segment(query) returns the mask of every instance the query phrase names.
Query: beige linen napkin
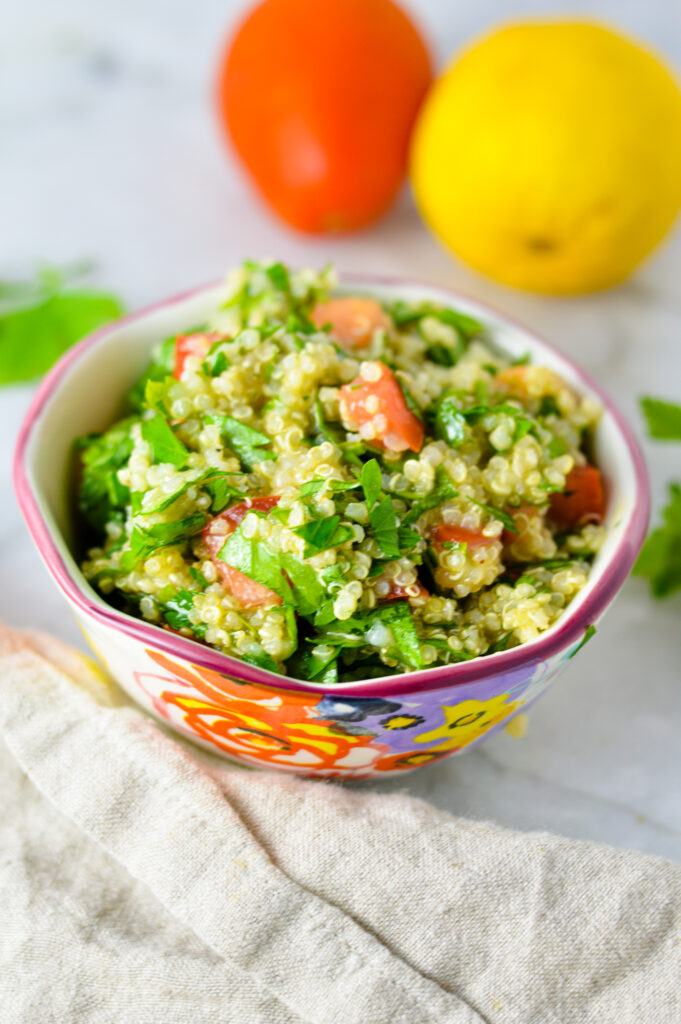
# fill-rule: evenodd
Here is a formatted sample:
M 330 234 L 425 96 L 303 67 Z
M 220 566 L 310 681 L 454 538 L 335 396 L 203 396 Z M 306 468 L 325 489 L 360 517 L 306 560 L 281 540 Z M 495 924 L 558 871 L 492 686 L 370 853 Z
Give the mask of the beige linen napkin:
M 0 715 L 3 812 L 0 824 L 0 878 L 3 914 L 0 929 L 0 1021 L 4 1024 L 373 1024 L 677 1024 L 681 1021 L 681 868 L 659 859 L 541 834 L 521 834 L 448 816 L 417 800 L 231 768 L 171 737 L 137 710 L 79 654 L 46 636 L 0 631 Z

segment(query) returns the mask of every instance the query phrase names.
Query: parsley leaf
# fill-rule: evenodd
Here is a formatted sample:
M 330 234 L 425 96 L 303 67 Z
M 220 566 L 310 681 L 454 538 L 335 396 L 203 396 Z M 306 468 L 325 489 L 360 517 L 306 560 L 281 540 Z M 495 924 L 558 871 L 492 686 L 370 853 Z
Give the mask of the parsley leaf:
M 376 459 L 372 459 L 364 464 L 360 476 L 360 483 L 363 490 L 367 506 L 370 510 L 378 500 L 382 492 L 382 482 L 380 466 Z
M 160 388 L 161 383 L 172 373 L 174 364 L 176 337 L 171 335 L 155 347 L 151 363 L 129 392 L 127 398 L 127 402 L 133 409 L 140 411 L 146 407 L 157 407 L 161 392 L 165 389 Z M 149 383 L 160 385 L 155 391 L 147 392 Z M 153 404 L 149 402 L 149 396 L 155 394 L 157 401 Z
M 65 288 L 60 272 L 52 271 L 43 273 L 35 284 L 0 284 L 0 384 L 31 380 L 45 373 L 68 348 L 95 329 L 119 317 L 123 311 L 120 301 L 111 294 L 94 290 Z
M 646 418 L 649 432 L 652 438 L 664 440 L 681 440 L 681 405 L 647 396 L 641 399 L 641 407 Z
M 113 518 L 114 510 L 122 510 L 130 499 L 128 488 L 119 482 L 117 473 L 132 453 L 133 443 L 130 433 L 130 427 L 137 422 L 137 417 L 133 416 L 123 420 L 101 435 L 93 435 L 80 439 L 75 445 L 80 451 L 81 474 L 78 499 L 79 508 L 89 525 L 98 531 L 102 531 L 107 522 Z
M 219 348 L 215 353 L 209 352 L 208 356 L 203 363 L 203 369 L 206 374 L 213 378 L 220 376 L 224 371 L 231 366 L 223 348 Z M 222 344 L 222 339 L 219 343 Z
M 542 417 L 555 416 L 560 416 L 560 410 L 554 397 L 552 396 L 544 396 L 541 398 L 538 415 Z
M 348 525 L 340 525 L 340 514 L 315 520 L 298 527 L 293 528 L 292 532 L 302 538 L 305 542 L 305 548 L 304 557 L 307 558 L 323 550 L 339 546 L 354 538 L 354 530 Z
M 193 564 L 189 569 L 190 574 L 197 586 L 203 589 L 209 586 L 209 583 L 199 569 Z
M 662 524 L 651 532 L 645 542 L 633 570 L 634 575 L 648 578 L 653 596 L 663 598 L 681 588 L 681 484 L 673 483 L 669 486 L 670 498 L 663 512 Z
M 316 650 L 303 649 L 298 651 L 287 660 L 287 671 L 296 678 L 327 684 L 334 684 L 338 682 L 338 659 L 339 651 L 330 646 L 328 650 L 322 657 Z
M 350 490 L 357 489 L 360 485 L 357 480 L 348 482 L 334 479 L 319 477 L 315 477 L 301 486 L 298 493 L 300 497 L 308 497 L 316 494 L 325 489 L 333 493 L 341 493 Z
M 240 525 L 227 539 L 218 553 L 217 557 L 252 580 L 268 588 L 278 595 L 285 602 L 291 604 L 293 600 L 290 585 L 283 574 L 279 555 L 271 550 L 263 542 L 245 538 Z
M 244 499 L 247 495 L 232 486 L 228 482 L 228 474 L 209 468 L 205 470 L 189 470 L 183 474 L 183 480 L 174 491 L 157 500 L 155 504 L 148 504 L 145 500 L 145 495 L 136 493 L 132 494 L 133 511 L 146 514 L 163 511 L 176 501 L 192 486 L 201 487 L 212 496 L 211 511 L 217 514 L 228 504 L 232 497 Z
M 165 403 L 165 387 L 163 382 L 150 379 L 147 379 L 144 387 L 143 406 L 158 412 L 162 415 L 167 415 L 167 410 Z
M 414 304 L 399 300 L 388 307 L 396 326 L 403 328 L 414 324 L 426 316 L 436 319 L 442 323 L 454 328 L 461 337 L 467 340 L 483 332 L 483 326 L 478 320 L 466 314 L 447 308 L 443 308 L 431 303 Z
M 438 466 L 436 471 L 434 488 L 425 496 L 416 500 L 412 507 L 402 521 L 402 526 L 407 526 L 417 521 L 421 515 L 433 508 L 438 507 L 451 499 L 456 497 L 458 493 L 454 487 L 448 475 L 442 466 Z
M 138 563 L 146 559 L 157 549 L 186 540 L 201 530 L 206 522 L 206 517 L 201 513 L 194 513 L 184 518 L 166 523 L 161 523 L 148 527 L 137 525 L 133 527 L 128 544 L 121 554 L 120 567 L 122 571 L 127 572 L 133 570 Z
M 396 652 L 400 659 L 410 667 L 420 670 L 423 666 L 423 662 L 420 645 L 409 604 L 405 601 L 399 601 L 384 606 L 373 613 L 383 624 L 388 626 L 392 631 L 394 638 Z
M 157 463 L 171 463 L 179 467 L 185 464 L 189 453 L 186 447 L 175 436 L 166 419 L 158 413 L 151 418 L 142 420 L 141 425 L 141 433 L 144 440 L 151 446 L 153 461 Z
M 369 518 L 374 536 L 384 556 L 389 558 L 398 557 L 401 553 L 398 536 L 396 515 L 390 495 L 383 495 L 379 501 L 369 511 Z
M 398 535 L 398 544 L 401 553 L 407 553 L 414 549 L 421 539 L 420 533 L 408 526 L 400 526 L 397 531 Z
M 504 651 L 507 648 L 508 642 L 512 634 L 511 632 L 507 632 L 489 646 L 484 655 L 488 655 Z
M 582 639 L 576 648 L 572 651 L 568 657 L 568 660 L 574 657 L 595 634 L 596 632 L 596 628 L 593 624 L 589 624 L 586 628 Z
M 498 508 L 475 500 L 470 497 L 468 500 L 485 511 L 494 519 L 501 522 L 506 530 L 516 534 L 519 532 L 512 515 L 504 510 Z
M 276 455 L 265 447 L 271 443 L 271 439 L 265 434 L 227 415 L 214 413 L 206 417 L 207 422 L 217 425 L 220 433 L 246 469 L 252 470 L 259 462 L 276 459 Z
M 450 399 L 445 397 L 436 404 L 433 425 L 435 436 L 445 441 L 451 446 L 456 448 L 465 440 L 466 418 L 454 405 Z
M 240 652 L 239 658 L 245 662 L 272 672 L 279 673 L 279 669 L 275 660 L 258 644 L 254 644 L 248 653 Z
M 385 556 L 389 558 L 399 556 L 401 552 L 398 537 L 398 527 L 397 518 L 390 496 L 383 494 L 381 472 L 379 464 L 376 459 L 370 459 L 363 467 L 360 476 L 360 481 L 364 494 L 368 510 L 370 523 L 376 540 Z
M 325 599 L 325 591 L 315 571 L 291 553 L 273 551 L 261 542 L 244 537 L 240 525 L 220 549 L 218 557 L 227 564 L 276 593 L 286 605 L 293 607 L 306 617 L 315 614 Z
M 424 666 L 418 637 L 409 605 L 407 601 L 399 601 L 380 606 L 368 612 L 361 613 L 346 620 L 333 620 L 320 635 L 320 642 L 336 644 L 342 647 L 363 646 L 369 642 L 364 637 L 374 623 L 380 622 L 392 631 L 393 641 L 389 648 L 389 654 L 410 668 L 419 669 Z
M 201 622 L 195 623 L 190 620 L 189 613 L 193 607 L 194 594 L 185 588 L 165 594 L 165 587 L 158 596 L 166 622 L 174 629 L 190 629 L 198 638 L 203 639 L 208 626 Z
M 208 492 L 211 497 L 211 512 L 217 514 L 225 508 L 233 497 L 244 499 L 247 495 L 231 485 L 228 481 L 229 474 L 208 470 L 208 478 L 202 482 L 202 489 Z
M 345 441 L 346 437 L 346 433 L 340 424 L 334 424 L 327 420 L 325 416 L 321 400 L 317 397 L 315 401 L 315 421 L 318 432 L 328 441 L 337 445 Z
M 448 367 L 455 366 L 462 354 L 459 346 L 455 347 L 448 346 L 441 342 L 430 344 L 426 350 L 426 357 L 436 364 Z
M 290 292 L 290 283 L 288 271 L 284 265 L 280 262 L 276 262 L 265 267 L 265 273 L 276 290 L 280 291 L 288 295 Z
M 280 563 L 291 588 L 293 605 L 300 614 L 307 618 L 315 616 L 326 598 L 326 593 L 317 573 L 312 567 L 303 562 L 291 553 L 282 552 L 279 557 Z

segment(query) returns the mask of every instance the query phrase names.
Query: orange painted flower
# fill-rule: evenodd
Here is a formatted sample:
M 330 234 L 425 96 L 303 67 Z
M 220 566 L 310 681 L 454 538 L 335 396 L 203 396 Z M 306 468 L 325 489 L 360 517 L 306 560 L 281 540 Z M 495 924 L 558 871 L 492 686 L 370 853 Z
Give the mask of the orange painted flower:
M 181 711 L 185 726 L 191 733 L 233 755 L 301 770 L 308 768 L 326 774 L 351 774 L 370 767 L 388 748 L 372 744 L 373 736 L 366 734 L 350 734 L 339 723 L 329 723 L 315 716 L 314 709 L 320 697 L 235 681 L 214 671 L 197 666 L 188 667 L 156 651 L 146 650 L 150 657 L 173 677 L 184 684 L 183 692 L 164 688 L 160 699 Z

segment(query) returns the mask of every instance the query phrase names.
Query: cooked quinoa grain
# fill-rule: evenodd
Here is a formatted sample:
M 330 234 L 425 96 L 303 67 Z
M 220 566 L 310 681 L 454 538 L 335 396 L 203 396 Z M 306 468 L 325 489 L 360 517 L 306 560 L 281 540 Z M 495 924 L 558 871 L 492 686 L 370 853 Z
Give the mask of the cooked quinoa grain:
M 280 264 L 247 264 L 229 276 L 225 304 L 210 323 L 161 343 L 148 370 L 129 395 L 129 415 L 104 433 L 79 440 L 79 506 L 93 540 L 82 570 L 104 597 L 131 613 L 264 668 L 327 684 L 464 661 L 533 640 L 553 624 L 587 581 L 591 560 L 603 541 L 603 494 L 599 471 L 589 463 L 583 447 L 599 416 L 599 409 L 546 367 L 513 364 L 486 339 L 484 326 L 465 314 L 431 303 L 380 303 L 372 298 L 336 295 L 334 271 L 290 271 Z

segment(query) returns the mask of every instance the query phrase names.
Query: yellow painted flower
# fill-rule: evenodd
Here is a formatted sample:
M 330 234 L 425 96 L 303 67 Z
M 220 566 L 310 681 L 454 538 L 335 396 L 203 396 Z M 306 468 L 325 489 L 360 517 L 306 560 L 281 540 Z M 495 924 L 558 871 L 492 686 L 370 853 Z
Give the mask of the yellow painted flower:
M 443 741 L 429 750 L 433 751 L 444 751 L 458 749 L 473 742 L 495 725 L 503 721 L 517 709 L 523 702 L 508 702 L 509 694 L 501 694 L 486 701 L 468 700 L 453 706 L 442 706 L 444 721 L 439 727 L 427 733 L 423 733 L 413 739 L 417 743 L 433 743 L 441 739 Z

